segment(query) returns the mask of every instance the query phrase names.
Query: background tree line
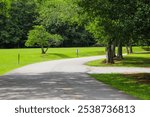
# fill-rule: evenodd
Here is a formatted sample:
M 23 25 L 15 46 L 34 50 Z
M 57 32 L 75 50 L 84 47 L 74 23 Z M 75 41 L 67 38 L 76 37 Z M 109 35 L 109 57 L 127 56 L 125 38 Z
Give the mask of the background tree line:
M 93 36 L 87 31 L 86 31 L 84 26 L 78 26 L 78 24 L 77 23 L 73 24 L 65 20 L 66 21 L 58 21 L 58 20 L 57 16 L 60 14 L 57 14 L 57 10 L 59 10 L 58 5 L 57 7 L 56 3 L 63 3 L 63 1 L 59 0 L 9 0 L 1 0 L 0 3 L 0 48 L 15 48 L 19 46 L 21 47 L 25 47 L 25 43 L 28 38 L 28 34 L 30 30 L 32 30 L 34 26 L 39 25 L 43 25 L 43 22 L 46 22 L 42 20 L 40 14 L 43 13 L 43 8 L 44 10 L 50 6 L 49 12 L 52 12 L 49 14 L 42 14 L 45 15 L 50 15 L 45 17 L 50 17 L 51 22 L 47 22 L 46 26 L 45 24 L 44 26 L 49 33 L 56 34 L 56 33 L 62 35 L 63 39 L 64 38 L 63 42 L 59 46 L 67 47 L 84 46 L 90 46 L 96 43 Z M 56 4 L 56 8 L 53 7 L 52 4 L 55 6 Z M 46 4 L 49 3 L 51 4 Z

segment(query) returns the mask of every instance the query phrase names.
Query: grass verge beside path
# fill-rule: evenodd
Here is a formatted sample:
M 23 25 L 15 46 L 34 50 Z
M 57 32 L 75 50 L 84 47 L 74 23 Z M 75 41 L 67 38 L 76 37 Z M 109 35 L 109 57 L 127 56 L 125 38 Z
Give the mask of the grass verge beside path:
M 121 74 L 93 74 L 89 76 L 96 78 L 95 79 L 97 80 L 105 83 L 106 84 L 111 85 L 113 87 L 123 91 L 124 92 L 135 97 L 140 98 L 138 99 L 150 100 L 150 74 L 133 74 L 135 75 L 131 74 L 132 75 L 128 74 L 129 75 Z
M 0 75 L 1 75 L 9 71 L 14 69 L 25 65 L 34 63 L 39 62 L 51 60 L 54 60 L 68 58 L 76 58 L 76 50 L 77 48 L 51 48 L 48 50 L 47 54 L 43 55 L 39 54 L 41 53 L 41 49 L 40 48 L 38 49 L 19 49 L 21 50 L 15 49 L 0 49 Z M 103 47 L 93 47 L 91 48 L 79 48 L 79 57 L 93 56 L 100 55 L 104 55 L 105 53 L 105 48 Z M 18 64 L 18 52 L 20 52 L 20 64 Z
M 120 61 L 116 60 L 115 59 L 115 64 L 106 64 L 104 63 L 104 59 L 99 60 L 91 61 L 87 63 L 86 64 L 86 65 L 91 66 L 97 66 L 95 67 L 103 66 L 108 67 L 112 66 L 116 66 L 120 67 L 118 66 L 129 67 L 150 67 L 150 52 L 141 52 L 143 53 L 132 54 L 125 56 L 124 55 L 124 59 Z

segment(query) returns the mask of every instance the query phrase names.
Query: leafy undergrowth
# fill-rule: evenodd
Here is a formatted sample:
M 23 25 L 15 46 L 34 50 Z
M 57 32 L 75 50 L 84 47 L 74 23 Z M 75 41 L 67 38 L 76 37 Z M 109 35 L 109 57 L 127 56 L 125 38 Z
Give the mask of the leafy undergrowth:
M 100 81 L 106 84 L 110 85 L 115 88 L 121 90 L 126 93 L 135 97 L 140 98 L 138 99 L 150 100 L 150 74 L 146 74 L 142 73 L 144 74 L 92 74 L 91 77 L 93 77 L 99 81 Z

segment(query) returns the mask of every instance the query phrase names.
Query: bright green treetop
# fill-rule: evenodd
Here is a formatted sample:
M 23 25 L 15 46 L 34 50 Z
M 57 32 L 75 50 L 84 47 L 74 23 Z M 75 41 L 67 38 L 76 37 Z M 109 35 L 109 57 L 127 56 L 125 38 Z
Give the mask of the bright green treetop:
M 34 29 L 29 32 L 28 36 L 28 40 L 27 40 L 25 45 L 29 47 L 30 46 L 34 46 L 36 45 L 41 47 L 42 53 L 43 54 L 45 54 L 50 46 L 54 45 L 56 46 L 60 44 L 62 44 L 60 43 L 64 40 L 63 39 L 60 35 L 56 34 L 52 34 L 48 33 L 44 27 L 42 26 L 35 26 Z M 46 49 L 43 48 L 46 47 Z

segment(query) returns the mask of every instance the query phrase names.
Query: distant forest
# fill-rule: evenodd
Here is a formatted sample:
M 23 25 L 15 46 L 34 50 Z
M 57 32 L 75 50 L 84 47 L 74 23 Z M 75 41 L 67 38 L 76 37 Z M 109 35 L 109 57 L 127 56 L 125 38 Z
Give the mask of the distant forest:
M 41 9 L 45 7 L 46 7 L 45 0 L 0 0 L 0 48 L 10 48 L 25 47 L 25 43 L 28 37 L 28 32 L 33 29 L 33 26 L 37 25 L 41 25 L 42 21 L 39 21 Z M 64 41 L 58 46 L 63 47 L 71 47 L 80 46 L 78 47 L 91 46 L 96 44 L 96 42 L 94 36 L 85 29 L 84 25 L 78 25 L 78 23 L 71 23 L 67 21 L 56 21 L 58 20 L 56 17 L 55 21 L 54 21 L 47 26 L 46 27 L 49 33 L 55 34 L 55 33 L 59 34 L 63 37 Z M 53 19 L 57 16 L 55 16 L 51 18 Z M 51 6 L 54 11 L 56 10 Z M 56 1 L 54 0 L 48 0 L 51 1 Z

